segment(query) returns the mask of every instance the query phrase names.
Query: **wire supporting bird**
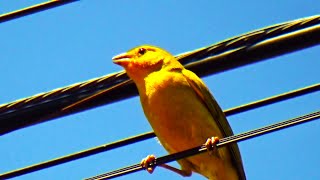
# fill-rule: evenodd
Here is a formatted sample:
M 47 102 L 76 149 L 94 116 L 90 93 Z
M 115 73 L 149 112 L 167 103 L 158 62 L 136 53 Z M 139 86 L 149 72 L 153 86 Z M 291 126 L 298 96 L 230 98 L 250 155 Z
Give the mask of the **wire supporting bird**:
M 126 71 L 128 75 L 135 83 L 138 89 L 142 106 L 145 114 L 154 131 L 164 148 L 170 153 L 178 152 L 198 146 L 204 143 L 208 148 L 215 147 L 219 137 L 225 137 L 233 135 L 231 128 L 223 112 L 202 80 L 194 73 L 184 68 L 176 58 L 164 50 L 154 46 L 144 45 L 132 49 L 125 53 L 113 57 L 113 62 L 123 67 Z M 192 172 L 196 172 L 212 180 L 244 180 L 246 179 L 239 150 L 237 144 L 232 144 L 228 146 L 219 148 L 212 148 L 211 153 L 205 153 L 178 160 L 181 167 L 180 169 L 167 165 L 161 166 L 184 176 L 191 176 Z M 153 155 L 150 155 L 141 161 L 141 165 L 146 168 L 151 173 L 155 169 L 147 165 L 156 159 Z

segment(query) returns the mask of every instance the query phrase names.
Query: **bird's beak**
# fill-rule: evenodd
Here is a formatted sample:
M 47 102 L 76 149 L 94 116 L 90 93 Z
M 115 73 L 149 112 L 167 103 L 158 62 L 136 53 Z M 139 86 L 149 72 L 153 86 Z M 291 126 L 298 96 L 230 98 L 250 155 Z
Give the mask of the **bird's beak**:
M 128 63 L 132 60 L 131 59 L 133 56 L 127 53 L 123 53 L 118 55 L 117 55 L 112 58 L 113 62 L 116 64 L 121 65 L 119 66 L 124 66 L 128 64 L 130 64 Z

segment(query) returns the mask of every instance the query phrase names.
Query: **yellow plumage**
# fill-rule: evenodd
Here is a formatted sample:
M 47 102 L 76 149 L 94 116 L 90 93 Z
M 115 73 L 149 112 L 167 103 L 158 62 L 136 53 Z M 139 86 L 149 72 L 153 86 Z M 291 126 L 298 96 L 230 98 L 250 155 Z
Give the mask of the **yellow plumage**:
M 201 79 L 191 71 L 187 70 L 169 53 L 157 47 L 145 45 L 130 50 L 126 53 L 117 56 L 113 58 L 114 62 L 124 67 L 128 75 L 135 83 L 138 89 L 142 106 L 145 114 L 154 131 L 161 143 L 169 153 L 173 153 L 181 151 L 197 146 L 204 143 L 206 139 L 214 136 L 223 137 L 233 135 L 232 131 L 221 109 Z M 192 171 L 199 173 L 212 180 L 245 180 L 245 175 L 239 150 L 237 144 L 233 144 L 226 147 L 220 148 L 213 154 L 205 153 L 198 155 L 189 157 L 178 161 L 181 166 L 181 171 L 185 175 L 191 175 Z

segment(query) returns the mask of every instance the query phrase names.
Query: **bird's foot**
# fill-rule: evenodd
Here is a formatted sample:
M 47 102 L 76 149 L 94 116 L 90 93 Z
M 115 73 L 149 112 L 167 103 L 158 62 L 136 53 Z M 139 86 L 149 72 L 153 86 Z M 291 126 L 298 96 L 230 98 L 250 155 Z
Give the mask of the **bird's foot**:
M 154 170 L 156 166 L 155 167 L 156 161 L 156 157 L 153 155 L 149 155 L 145 158 L 141 160 L 140 165 L 150 173 L 150 174 L 153 173 Z M 184 177 L 191 176 L 192 172 L 190 171 L 185 170 L 181 170 L 166 164 L 161 164 L 159 166 L 176 173 Z
M 141 163 L 140 161 L 140 165 L 150 173 L 150 174 L 153 173 L 153 172 L 155 168 L 154 164 L 155 164 L 156 157 L 153 155 L 148 155 L 146 158 L 142 159 Z
M 205 144 L 204 144 L 207 149 L 209 152 L 210 153 L 214 152 L 218 149 L 217 148 L 216 144 L 219 143 L 219 138 L 217 137 L 210 137 L 212 138 L 208 138 Z

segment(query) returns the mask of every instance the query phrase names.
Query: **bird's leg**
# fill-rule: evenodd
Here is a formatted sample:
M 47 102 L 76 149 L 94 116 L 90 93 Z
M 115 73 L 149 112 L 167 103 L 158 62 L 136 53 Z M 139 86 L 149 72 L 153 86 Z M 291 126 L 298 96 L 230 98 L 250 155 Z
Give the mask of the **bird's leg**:
M 216 145 L 219 141 L 219 138 L 217 137 L 210 137 L 212 138 L 208 138 L 205 144 L 204 144 L 208 151 L 211 152 L 211 153 L 216 151 L 217 149 Z
M 150 174 L 154 172 L 155 166 L 151 166 L 155 164 L 156 157 L 153 155 L 148 155 L 146 158 L 142 159 L 141 163 L 140 161 L 141 166 L 147 170 Z M 178 174 L 184 177 L 192 175 L 191 174 L 191 172 L 182 170 L 179 169 L 166 164 L 163 164 L 159 165 L 159 166 L 169 170 Z
M 191 172 L 179 169 L 172 166 L 166 164 L 163 164 L 159 166 L 162 167 L 178 174 L 184 177 L 191 176 Z

